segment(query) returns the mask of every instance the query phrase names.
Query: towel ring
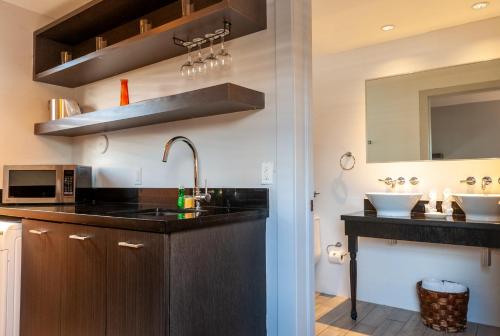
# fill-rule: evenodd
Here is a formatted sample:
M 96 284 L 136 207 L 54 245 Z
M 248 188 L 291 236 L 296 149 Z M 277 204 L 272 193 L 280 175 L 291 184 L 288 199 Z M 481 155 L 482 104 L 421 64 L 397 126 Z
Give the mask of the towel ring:
M 347 170 L 351 170 L 355 167 L 356 161 L 355 156 L 351 153 L 353 152 L 345 152 L 341 157 L 339 163 L 340 161 L 340 167 L 344 170 L 349 171 Z M 346 166 L 345 162 L 344 162 L 346 158 L 350 158 L 352 159 L 352 163 L 350 166 Z

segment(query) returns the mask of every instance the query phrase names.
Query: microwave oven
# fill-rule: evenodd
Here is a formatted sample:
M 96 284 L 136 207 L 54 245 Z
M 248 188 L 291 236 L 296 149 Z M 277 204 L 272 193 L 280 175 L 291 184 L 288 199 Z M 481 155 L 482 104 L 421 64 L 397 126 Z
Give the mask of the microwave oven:
M 8 204 L 69 204 L 84 201 L 92 187 L 92 171 L 91 167 L 75 165 L 5 165 L 3 172 L 3 183 L 2 202 Z

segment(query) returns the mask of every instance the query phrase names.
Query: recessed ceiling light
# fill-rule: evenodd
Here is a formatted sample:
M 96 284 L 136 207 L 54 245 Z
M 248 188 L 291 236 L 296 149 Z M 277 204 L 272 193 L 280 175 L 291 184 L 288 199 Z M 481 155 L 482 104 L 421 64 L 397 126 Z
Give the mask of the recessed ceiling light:
M 381 30 L 384 31 L 390 31 L 396 28 L 395 27 L 395 26 L 391 24 L 389 25 L 385 25 L 381 27 Z
M 483 9 L 487 7 L 488 7 L 489 3 L 490 2 L 480 2 L 476 3 L 472 5 L 472 9 L 478 10 Z

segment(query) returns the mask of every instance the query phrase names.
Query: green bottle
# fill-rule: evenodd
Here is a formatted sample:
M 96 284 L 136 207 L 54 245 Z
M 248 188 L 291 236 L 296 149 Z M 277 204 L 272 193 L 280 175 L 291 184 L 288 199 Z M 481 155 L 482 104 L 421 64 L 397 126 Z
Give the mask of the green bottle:
M 182 185 L 178 190 L 178 194 L 177 205 L 179 209 L 184 209 L 185 201 L 185 189 Z

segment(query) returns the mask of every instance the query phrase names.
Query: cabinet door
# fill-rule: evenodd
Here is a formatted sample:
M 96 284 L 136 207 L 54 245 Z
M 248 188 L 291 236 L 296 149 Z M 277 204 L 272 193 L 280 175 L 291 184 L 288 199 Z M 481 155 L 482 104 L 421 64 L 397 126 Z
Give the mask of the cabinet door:
M 61 309 L 61 336 L 105 336 L 106 323 L 106 229 L 80 225 L 65 225 L 64 236 L 66 248 L 63 266 Z
M 20 336 L 60 336 L 60 307 L 62 276 L 62 261 L 64 246 L 66 239 L 63 233 L 63 225 L 37 221 L 23 220 L 22 254 L 21 309 Z
M 167 290 L 168 286 L 166 272 L 168 236 L 159 234 L 109 229 L 107 239 L 107 336 L 167 336 Z

